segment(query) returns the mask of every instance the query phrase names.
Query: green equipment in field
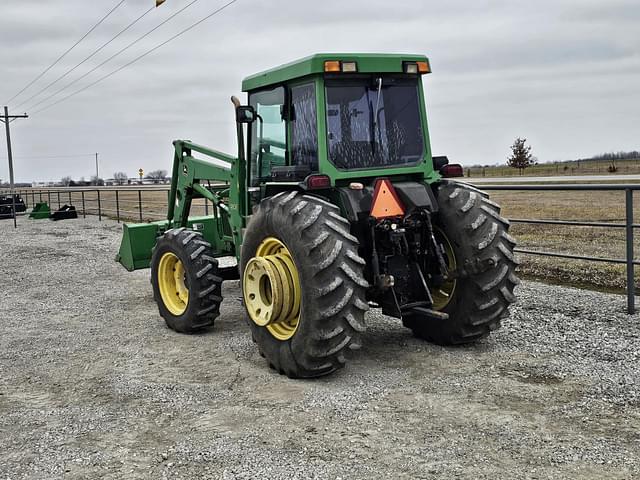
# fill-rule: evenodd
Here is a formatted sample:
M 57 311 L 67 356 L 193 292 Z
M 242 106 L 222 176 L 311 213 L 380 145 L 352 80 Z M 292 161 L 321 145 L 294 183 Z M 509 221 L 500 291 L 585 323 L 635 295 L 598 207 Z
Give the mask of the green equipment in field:
M 171 188 L 166 221 L 125 225 L 118 260 L 129 270 L 150 267 L 154 298 L 169 328 L 186 334 L 212 326 L 221 309 L 223 280 L 239 279 L 250 330 L 260 352 L 274 369 L 291 377 L 314 377 L 330 373 L 345 365 L 347 351 L 359 348 L 366 327 L 365 311 L 379 307 L 384 314 L 400 319 L 416 336 L 443 345 L 469 343 L 490 334 L 508 314 L 516 283 L 514 243 L 498 206 L 483 192 L 448 177 L 462 176 L 462 168 L 432 154 L 429 138 L 422 79 L 431 70 L 428 58 L 421 55 L 381 54 L 318 54 L 245 78 L 241 88 L 249 95 L 245 105 L 232 96 L 236 123 L 238 152 L 233 156 L 184 140 L 175 140 Z M 190 218 L 192 200 L 205 198 L 215 206 L 210 217 Z M 236 265 L 220 267 L 217 257 L 235 257 Z
M 51 212 L 50 208 L 46 202 L 38 202 L 34 207 L 29 215 L 29 219 L 46 219 L 50 218 Z

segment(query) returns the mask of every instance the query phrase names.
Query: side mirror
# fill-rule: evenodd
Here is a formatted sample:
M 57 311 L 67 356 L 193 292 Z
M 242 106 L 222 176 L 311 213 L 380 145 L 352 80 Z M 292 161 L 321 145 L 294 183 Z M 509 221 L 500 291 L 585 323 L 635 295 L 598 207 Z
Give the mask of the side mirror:
M 256 118 L 256 113 L 253 107 L 249 105 L 244 106 L 240 106 L 236 107 L 236 119 L 237 123 L 243 123 L 250 124 L 254 122 Z
M 433 162 L 434 170 L 438 171 L 445 166 L 449 164 L 448 157 L 446 156 L 433 156 L 432 158 Z

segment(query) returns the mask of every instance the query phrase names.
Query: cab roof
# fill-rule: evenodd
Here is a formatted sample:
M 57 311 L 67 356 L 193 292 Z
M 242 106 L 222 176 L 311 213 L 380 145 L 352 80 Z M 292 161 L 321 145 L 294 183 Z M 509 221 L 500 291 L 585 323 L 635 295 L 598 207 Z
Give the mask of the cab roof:
M 246 77 L 242 83 L 242 91 L 246 92 L 310 75 L 324 73 L 324 62 L 334 60 L 345 62 L 357 62 L 357 69 L 359 73 L 403 73 L 403 62 L 429 61 L 425 55 L 405 54 L 357 53 L 319 53 Z

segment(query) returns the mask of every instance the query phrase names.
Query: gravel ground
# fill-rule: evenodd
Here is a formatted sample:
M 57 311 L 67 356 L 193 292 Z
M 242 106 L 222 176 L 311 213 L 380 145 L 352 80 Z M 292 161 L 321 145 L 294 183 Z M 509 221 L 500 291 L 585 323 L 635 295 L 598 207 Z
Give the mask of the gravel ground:
M 638 478 L 640 474 L 640 317 L 624 314 L 625 297 L 523 281 L 512 317 L 490 338 L 468 348 L 440 348 L 415 339 L 400 323 L 371 311 L 363 349 L 355 353 L 344 371 L 315 381 L 292 381 L 271 371 L 252 345 L 239 299 L 238 282 L 227 282 L 221 316 L 211 331 L 190 337 L 167 330 L 152 300 L 148 271 L 128 273 L 112 260 L 119 244 L 120 229 L 115 222 L 98 222 L 94 219 L 53 222 L 20 220 L 17 232 L 9 221 L 0 222 L 0 281 L 5 292 L 0 298 L 3 328 L 0 344 L 0 479 L 43 478 L 152 478 L 216 479 L 527 478 Z

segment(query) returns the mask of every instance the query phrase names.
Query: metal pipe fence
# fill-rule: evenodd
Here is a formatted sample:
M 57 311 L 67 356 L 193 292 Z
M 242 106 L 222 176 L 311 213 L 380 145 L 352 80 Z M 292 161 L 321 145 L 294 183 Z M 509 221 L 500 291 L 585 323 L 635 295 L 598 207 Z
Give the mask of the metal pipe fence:
M 516 248 L 515 251 L 520 254 L 541 256 L 626 265 L 626 278 L 627 310 L 629 314 L 635 313 L 635 282 L 634 267 L 640 264 L 634 257 L 634 229 L 639 228 L 639 224 L 634 224 L 633 201 L 633 192 L 640 189 L 640 185 L 632 184 L 566 184 L 518 185 L 512 184 L 508 185 L 480 185 L 481 190 L 494 191 L 591 191 L 595 192 L 608 191 L 625 192 L 625 223 L 571 221 L 573 220 L 513 219 L 508 219 L 513 223 L 558 225 L 565 226 L 579 226 L 599 228 L 625 228 L 625 235 L 626 254 L 624 259 L 618 258 L 608 258 L 544 251 Z
M 39 202 L 47 201 L 52 208 L 60 208 L 64 203 L 75 204 L 79 214 L 86 218 L 86 215 L 97 215 L 100 221 L 104 217 L 115 219 L 118 223 L 129 220 L 141 222 L 158 220 L 166 218 L 169 187 L 138 188 L 132 187 L 108 188 L 55 189 L 43 189 L 33 188 L 16 190 L 22 197 L 29 209 Z M 519 254 L 614 264 L 624 264 L 626 268 L 626 280 L 627 310 L 629 314 L 635 313 L 635 284 L 634 267 L 640 264 L 634 257 L 634 230 L 640 228 L 640 224 L 634 223 L 633 192 L 640 189 L 640 184 L 544 184 L 540 185 L 503 184 L 499 185 L 479 185 L 480 190 L 493 191 L 610 191 L 625 192 L 625 223 L 548 219 L 511 218 L 509 222 L 525 224 L 588 227 L 608 229 L 625 229 L 626 258 L 608 258 L 522 248 L 514 250 Z M 192 203 L 191 211 L 192 215 L 209 215 L 210 203 L 207 199 L 198 199 Z
M 166 217 L 169 187 L 160 187 L 138 188 L 132 187 L 94 188 L 71 188 L 49 189 L 31 188 L 15 189 L 15 193 L 20 194 L 28 208 L 34 207 L 36 203 L 47 202 L 52 210 L 60 208 L 66 204 L 75 206 L 78 212 L 84 219 L 88 215 L 96 215 L 101 222 L 103 217 L 114 219 L 118 222 L 127 221 L 133 221 L 144 222 L 162 220 Z M 193 200 L 191 211 L 193 215 L 208 215 L 212 206 L 210 201 L 204 198 Z

